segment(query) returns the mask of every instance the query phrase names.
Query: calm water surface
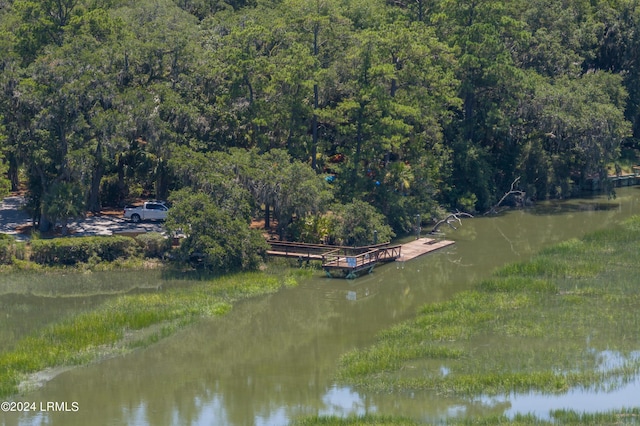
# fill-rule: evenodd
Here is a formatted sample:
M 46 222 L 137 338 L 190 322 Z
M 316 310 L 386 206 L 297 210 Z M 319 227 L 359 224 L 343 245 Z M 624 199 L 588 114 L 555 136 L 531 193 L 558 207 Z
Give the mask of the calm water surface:
M 467 219 L 458 230 L 447 230 L 447 237 L 458 242 L 453 247 L 412 261 L 381 266 L 371 275 L 352 281 L 325 278 L 320 274 L 298 287 L 241 303 L 226 317 L 206 320 L 148 348 L 90 366 L 73 369 L 58 375 L 44 386 L 15 400 L 41 402 L 78 403 L 78 412 L 0 413 L 0 425 L 15 425 L 284 425 L 297 416 L 319 414 L 343 415 L 373 413 L 406 415 L 424 421 L 479 414 L 508 414 L 534 412 L 544 418 L 550 409 L 603 410 L 631 406 L 640 392 L 640 384 L 634 380 L 616 393 L 602 394 L 576 390 L 554 397 L 534 394 L 472 399 L 448 399 L 425 393 L 382 395 L 364 393 L 350 388 L 336 386 L 332 379 L 339 358 L 345 351 L 370 345 L 380 330 L 412 317 L 422 304 L 448 299 L 507 262 L 524 260 L 542 247 L 598 229 L 612 226 L 631 215 L 640 213 L 640 188 L 624 188 L 613 201 L 604 197 L 545 204 L 529 210 L 511 212 L 499 217 Z M 89 274 L 84 296 L 63 299 L 51 289 L 54 283 L 34 282 L 15 284 L 18 278 L 0 278 L 0 344 L 9 345 L 26 332 L 60 318 L 71 311 L 91 308 L 115 289 L 127 288 L 141 279 L 139 273 Z M 147 275 L 141 287 L 158 287 L 157 277 Z M 77 282 L 64 281 L 71 289 L 82 285 L 83 277 L 74 277 Z

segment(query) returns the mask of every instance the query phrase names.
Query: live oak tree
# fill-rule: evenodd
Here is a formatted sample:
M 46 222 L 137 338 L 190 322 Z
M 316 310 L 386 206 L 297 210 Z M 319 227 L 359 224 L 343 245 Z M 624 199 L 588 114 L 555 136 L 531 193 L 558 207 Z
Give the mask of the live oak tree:
M 637 53 L 640 48 L 640 6 L 636 0 L 627 0 L 618 2 L 607 2 L 603 1 L 598 3 L 598 14 L 601 18 L 601 26 L 595 54 L 587 66 L 619 74 L 623 77 L 623 83 L 629 95 L 625 111 L 625 117 L 632 123 L 633 139 L 628 141 L 631 147 L 637 147 L 633 140 L 637 141 L 640 137 L 640 57 Z
M 196 261 L 206 268 L 216 273 L 240 270 L 249 270 L 256 269 L 265 258 L 267 247 L 267 243 L 258 230 L 250 229 L 247 221 L 240 217 L 234 216 L 228 211 L 221 207 L 206 193 L 197 193 L 187 189 L 176 193 L 172 195 L 173 206 L 168 215 L 166 226 L 171 233 L 184 233 L 187 237 L 181 242 L 179 250 L 184 261 Z
M 525 164 L 530 162 L 523 171 L 539 170 L 535 176 L 527 175 L 527 183 L 533 187 L 533 181 L 547 182 L 544 186 L 538 185 L 535 192 L 543 192 L 538 196 L 568 196 L 580 190 L 580 185 L 590 178 L 603 179 L 606 174 L 606 165 L 618 158 L 621 143 L 631 135 L 630 123 L 625 120 L 623 108 L 627 95 L 622 85 L 620 76 L 602 72 L 588 73 L 579 79 L 560 78 L 555 81 L 541 83 L 537 86 L 535 95 L 527 108 L 529 114 L 528 118 L 536 127 L 529 132 L 530 143 L 542 148 L 523 159 Z
M 34 216 L 39 218 L 40 229 L 47 231 L 52 224 L 51 218 L 41 203 L 53 195 L 55 186 L 65 182 L 81 181 L 90 169 L 83 152 L 90 137 L 90 131 L 85 114 L 91 102 L 89 98 L 91 91 L 86 87 L 87 82 L 82 73 L 78 73 L 78 67 L 71 56 L 68 60 L 52 56 L 38 58 L 28 69 L 29 77 L 22 80 L 16 90 L 22 95 L 20 100 L 29 117 L 28 122 L 23 134 L 22 149 L 30 180 L 30 194 Z
M 121 205 L 129 196 L 163 197 L 180 190 L 205 191 L 214 202 L 222 204 L 228 195 L 243 218 L 261 209 L 277 220 L 282 234 L 299 218 L 322 217 L 328 198 L 348 205 L 354 198 L 376 207 L 398 233 L 410 231 L 416 214 L 426 217 L 440 208 L 483 211 L 494 205 L 517 177 L 520 189 L 533 199 L 567 195 L 614 161 L 621 146 L 636 148 L 639 132 L 638 9 L 637 0 L 501 1 L 269 0 L 246 1 L 158 0 L 70 0 L 0 2 L 0 98 L 2 151 L 13 190 L 26 183 L 32 209 L 45 229 L 51 221 L 42 202 L 71 188 L 82 193 L 82 210 L 98 210 L 104 204 Z
M 115 83 L 109 64 L 104 63 L 105 46 L 118 35 L 118 22 L 111 20 L 103 12 L 94 10 L 82 14 L 78 13 L 56 21 L 68 32 L 67 40 L 59 40 L 23 70 L 15 72 L 11 90 L 15 107 L 13 111 L 20 114 L 17 127 L 10 134 L 16 150 L 16 156 L 26 167 L 29 183 L 31 206 L 41 230 L 45 231 L 58 219 L 64 219 L 64 213 L 97 209 L 99 184 L 103 168 L 103 155 L 117 139 L 114 135 L 114 123 L 106 118 L 115 108 Z M 52 209 L 44 203 L 58 203 L 58 199 L 66 197 L 67 191 L 58 189 L 69 186 L 80 189 L 82 197 L 73 197 L 73 209 Z
M 282 238 L 287 228 L 291 225 L 294 220 L 326 210 L 332 196 L 323 177 L 319 175 L 307 164 L 291 158 L 285 151 L 276 149 L 259 156 L 255 150 L 247 152 L 236 150 L 231 150 L 231 161 L 235 164 L 238 178 L 243 185 L 254 197 L 258 205 L 264 206 L 265 216 L 265 226 L 269 227 L 269 216 L 271 208 L 277 223 L 277 231 Z
M 386 217 L 368 203 L 358 200 L 353 200 L 351 203 L 336 205 L 332 208 L 333 214 L 332 216 L 334 233 L 332 236 L 334 240 L 348 246 L 362 246 L 386 242 L 390 241 L 395 235 L 390 227 L 386 222 Z
M 72 19 L 80 0 L 46 0 L 38 1 L 18 0 L 13 3 L 13 9 L 20 19 L 20 24 L 16 27 L 17 39 L 16 49 L 24 59 L 25 63 L 30 63 L 38 56 L 47 45 L 54 45 L 61 46 L 65 40 L 65 29 Z

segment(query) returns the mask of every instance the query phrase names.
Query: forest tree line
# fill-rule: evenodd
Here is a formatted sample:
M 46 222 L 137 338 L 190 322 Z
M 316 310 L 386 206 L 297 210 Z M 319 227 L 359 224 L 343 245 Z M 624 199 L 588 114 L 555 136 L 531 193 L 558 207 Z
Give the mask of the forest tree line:
M 329 228 L 347 227 L 350 244 L 370 240 L 372 226 L 386 237 L 411 231 L 418 214 L 424 221 L 447 210 L 486 211 L 516 182 L 530 200 L 572 196 L 589 178 L 605 176 L 607 165 L 617 160 L 622 147 L 635 148 L 640 134 L 640 0 L 201 0 L 0 0 L 0 173 L 0 190 L 26 186 L 29 208 L 42 231 L 59 221 L 144 196 L 172 199 L 183 210 L 167 224 L 176 228 L 197 222 L 194 217 L 207 211 L 203 226 L 214 216 L 222 228 L 236 233 L 266 207 L 265 220 L 276 219 L 280 234 L 313 242 L 338 233 Z

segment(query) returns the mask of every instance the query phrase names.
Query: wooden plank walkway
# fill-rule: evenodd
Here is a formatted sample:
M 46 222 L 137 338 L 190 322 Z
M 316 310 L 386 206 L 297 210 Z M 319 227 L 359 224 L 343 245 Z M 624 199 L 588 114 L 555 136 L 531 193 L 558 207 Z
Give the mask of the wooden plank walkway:
M 275 256 L 296 258 L 304 260 L 318 260 L 325 261 L 325 253 L 341 247 L 318 244 L 313 244 L 290 242 L 285 242 L 273 241 L 269 243 L 271 248 L 267 252 L 268 255 Z
M 438 240 L 430 238 L 422 238 L 403 244 L 402 245 L 402 254 L 398 260 L 403 261 L 411 260 L 413 259 L 442 248 L 449 246 L 455 243 L 454 241 L 446 240 Z
M 406 261 L 454 244 L 454 241 L 444 240 L 437 240 L 430 238 L 422 238 L 400 245 L 391 245 L 387 243 L 363 247 L 349 247 L 289 242 L 269 242 L 271 250 L 266 251 L 268 255 L 296 258 L 300 261 L 320 260 L 324 271 L 329 277 L 338 276 L 349 278 L 355 278 L 364 271 L 371 273 L 376 265 L 397 260 Z
M 358 255 L 375 249 L 389 246 L 389 242 L 380 244 L 360 247 L 340 246 L 334 245 L 316 244 L 280 241 L 268 241 L 271 249 L 267 251 L 267 255 L 294 258 L 305 260 L 320 260 L 325 261 L 328 255 L 340 252 L 347 253 L 350 255 Z

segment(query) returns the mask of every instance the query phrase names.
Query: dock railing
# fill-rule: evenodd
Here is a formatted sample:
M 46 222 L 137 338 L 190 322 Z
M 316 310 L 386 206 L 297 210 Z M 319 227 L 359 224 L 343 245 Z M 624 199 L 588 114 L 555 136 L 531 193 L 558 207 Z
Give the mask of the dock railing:
M 323 266 L 327 266 L 332 268 L 359 269 L 368 266 L 373 263 L 392 261 L 400 257 L 401 249 L 401 245 L 391 246 L 383 245 L 381 246 L 367 247 L 367 250 L 363 252 L 349 248 L 338 248 L 325 253 L 323 259 Z
M 336 249 L 324 254 L 323 266 L 327 267 L 345 269 L 358 269 L 366 267 L 377 261 L 380 249 L 371 249 L 363 253 L 357 254 L 353 253 L 348 249 Z
M 401 257 L 401 251 L 402 245 L 397 245 L 395 246 L 390 246 L 379 248 L 378 259 L 379 262 L 388 262 L 393 261 Z
M 376 249 L 388 246 L 388 242 L 379 244 L 359 247 L 316 244 L 294 242 L 280 241 L 269 241 L 270 249 L 267 253 L 274 256 L 297 257 L 301 257 L 304 259 L 312 259 L 325 261 L 326 256 L 337 252 L 341 252 L 345 255 L 358 255 Z
M 269 242 L 270 246 L 269 254 L 274 255 L 278 255 L 288 257 L 299 257 L 322 260 L 323 258 L 323 254 L 332 248 L 325 245 L 319 244 L 313 244 L 290 242 L 273 241 L 275 242 Z

